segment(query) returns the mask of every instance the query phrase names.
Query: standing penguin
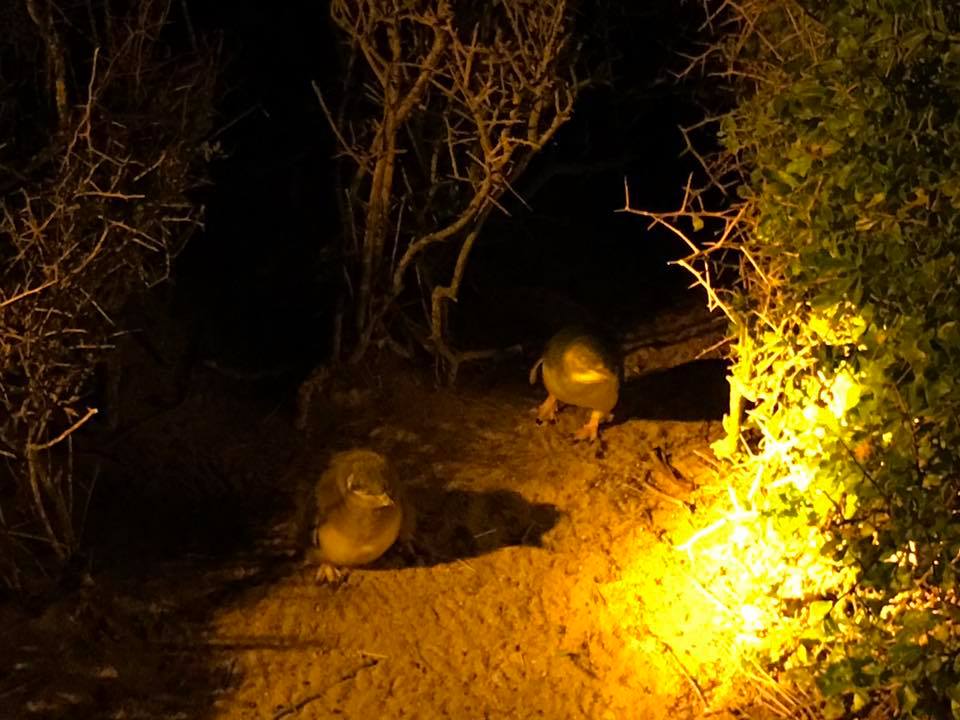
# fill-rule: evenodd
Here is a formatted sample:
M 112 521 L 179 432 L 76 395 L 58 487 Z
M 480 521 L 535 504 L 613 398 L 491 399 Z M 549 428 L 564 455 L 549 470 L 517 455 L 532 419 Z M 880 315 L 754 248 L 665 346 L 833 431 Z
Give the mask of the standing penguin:
M 320 564 L 318 579 L 332 580 L 339 577 L 339 568 L 365 565 L 376 560 L 392 546 L 402 531 L 409 532 L 412 520 L 412 509 L 399 498 L 395 472 L 385 457 L 371 450 L 356 449 L 336 453 L 315 489 L 315 512 L 311 535 L 310 559 Z
M 549 340 L 542 356 L 530 371 L 529 381 L 535 385 L 541 364 L 543 369 L 543 381 L 549 397 L 538 407 L 537 418 L 539 422 L 554 422 L 559 403 L 590 409 L 590 419 L 574 434 L 577 440 L 597 440 L 601 420 L 608 419 L 618 400 L 623 371 L 621 359 L 614 345 L 598 335 L 578 326 L 563 328 Z

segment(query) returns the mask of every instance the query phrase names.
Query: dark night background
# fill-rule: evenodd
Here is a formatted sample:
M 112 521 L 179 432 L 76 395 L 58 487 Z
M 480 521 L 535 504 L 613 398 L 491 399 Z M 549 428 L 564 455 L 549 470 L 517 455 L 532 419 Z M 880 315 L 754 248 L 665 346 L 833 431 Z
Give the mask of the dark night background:
M 658 309 L 691 296 L 685 271 L 665 265 L 685 251 L 678 239 L 635 216 L 614 212 L 623 206 L 626 177 L 633 207 L 662 210 L 677 208 L 687 176 L 697 169 L 677 127 L 700 118 L 690 89 L 674 82 L 668 70 L 683 67 L 676 53 L 692 41 L 692 19 L 686 4 L 669 2 L 587 5 L 577 21 L 593 34 L 584 37 L 584 54 L 609 69 L 606 81 L 581 93 L 573 118 L 530 167 L 517 188 L 531 208 L 507 200 L 510 217 L 494 214 L 472 255 L 454 321 L 460 346 L 496 346 L 542 339 L 545 314 L 562 314 L 565 307 L 584 308 L 623 332 Z M 293 365 L 301 374 L 327 357 L 330 332 L 330 309 L 338 273 L 327 259 L 339 233 L 331 183 L 334 141 L 311 88 L 311 80 L 333 92 L 338 71 L 335 34 L 323 2 L 221 4 L 202 1 L 191 6 L 198 32 L 223 32 L 226 59 L 218 139 L 227 155 L 213 166 L 213 184 L 201 193 L 207 207 L 206 231 L 193 239 L 179 259 L 175 273 L 177 303 L 199 345 L 196 352 L 225 364 L 256 369 Z

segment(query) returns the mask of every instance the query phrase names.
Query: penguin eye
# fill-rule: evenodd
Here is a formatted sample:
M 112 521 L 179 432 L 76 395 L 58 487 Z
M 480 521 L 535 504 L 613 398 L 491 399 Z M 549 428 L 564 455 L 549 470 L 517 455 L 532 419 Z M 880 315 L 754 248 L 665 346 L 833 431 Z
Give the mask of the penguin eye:
M 347 477 L 346 484 L 347 491 L 355 495 L 367 497 L 371 497 L 377 495 L 379 491 L 377 484 L 373 479 L 362 475 L 358 476 L 353 472 Z
M 346 480 L 346 487 L 348 491 L 354 492 L 357 490 L 356 486 L 355 477 L 355 473 L 350 473 Z

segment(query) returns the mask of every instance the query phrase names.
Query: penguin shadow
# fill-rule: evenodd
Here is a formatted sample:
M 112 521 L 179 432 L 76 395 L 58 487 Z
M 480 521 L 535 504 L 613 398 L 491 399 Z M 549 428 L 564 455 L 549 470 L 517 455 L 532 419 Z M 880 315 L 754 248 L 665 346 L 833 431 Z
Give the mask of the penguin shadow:
M 406 490 L 408 501 L 415 510 L 416 524 L 411 540 L 397 542 L 375 566 L 383 569 L 403 567 L 431 567 L 474 558 L 511 546 L 543 547 L 544 535 L 556 525 L 562 512 L 550 503 L 532 503 L 516 492 L 507 490 L 483 491 L 429 487 L 417 487 Z
M 613 425 L 617 425 L 632 419 L 687 421 L 706 421 L 721 420 L 729 408 L 729 385 L 726 378 L 728 361 L 720 359 L 701 359 L 666 369 L 650 372 L 628 380 L 621 388 L 618 406 L 614 411 Z

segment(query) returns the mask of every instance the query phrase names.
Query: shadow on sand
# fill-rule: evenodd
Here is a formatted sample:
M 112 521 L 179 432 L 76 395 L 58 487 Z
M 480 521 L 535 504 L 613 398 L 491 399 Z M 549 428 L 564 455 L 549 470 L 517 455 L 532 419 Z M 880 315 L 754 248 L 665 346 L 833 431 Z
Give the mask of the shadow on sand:
M 729 387 L 726 379 L 727 361 L 715 359 L 705 359 L 692 361 L 672 368 L 651 372 L 629 380 L 622 387 L 618 406 L 615 410 L 614 425 L 630 419 L 687 421 L 703 421 L 720 420 L 728 409 Z
M 411 503 L 416 509 L 416 528 L 411 548 L 399 543 L 370 569 L 394 569 L 413 566 L 430 567 L 478 557 L 509 546 L 542 547 L 544 534 L 553 528 L 562 514 L 553 504 L 529 502 L 516 492 L 505 490 L 484 492 L 459 489 L 411 488 L 409 492 Z

